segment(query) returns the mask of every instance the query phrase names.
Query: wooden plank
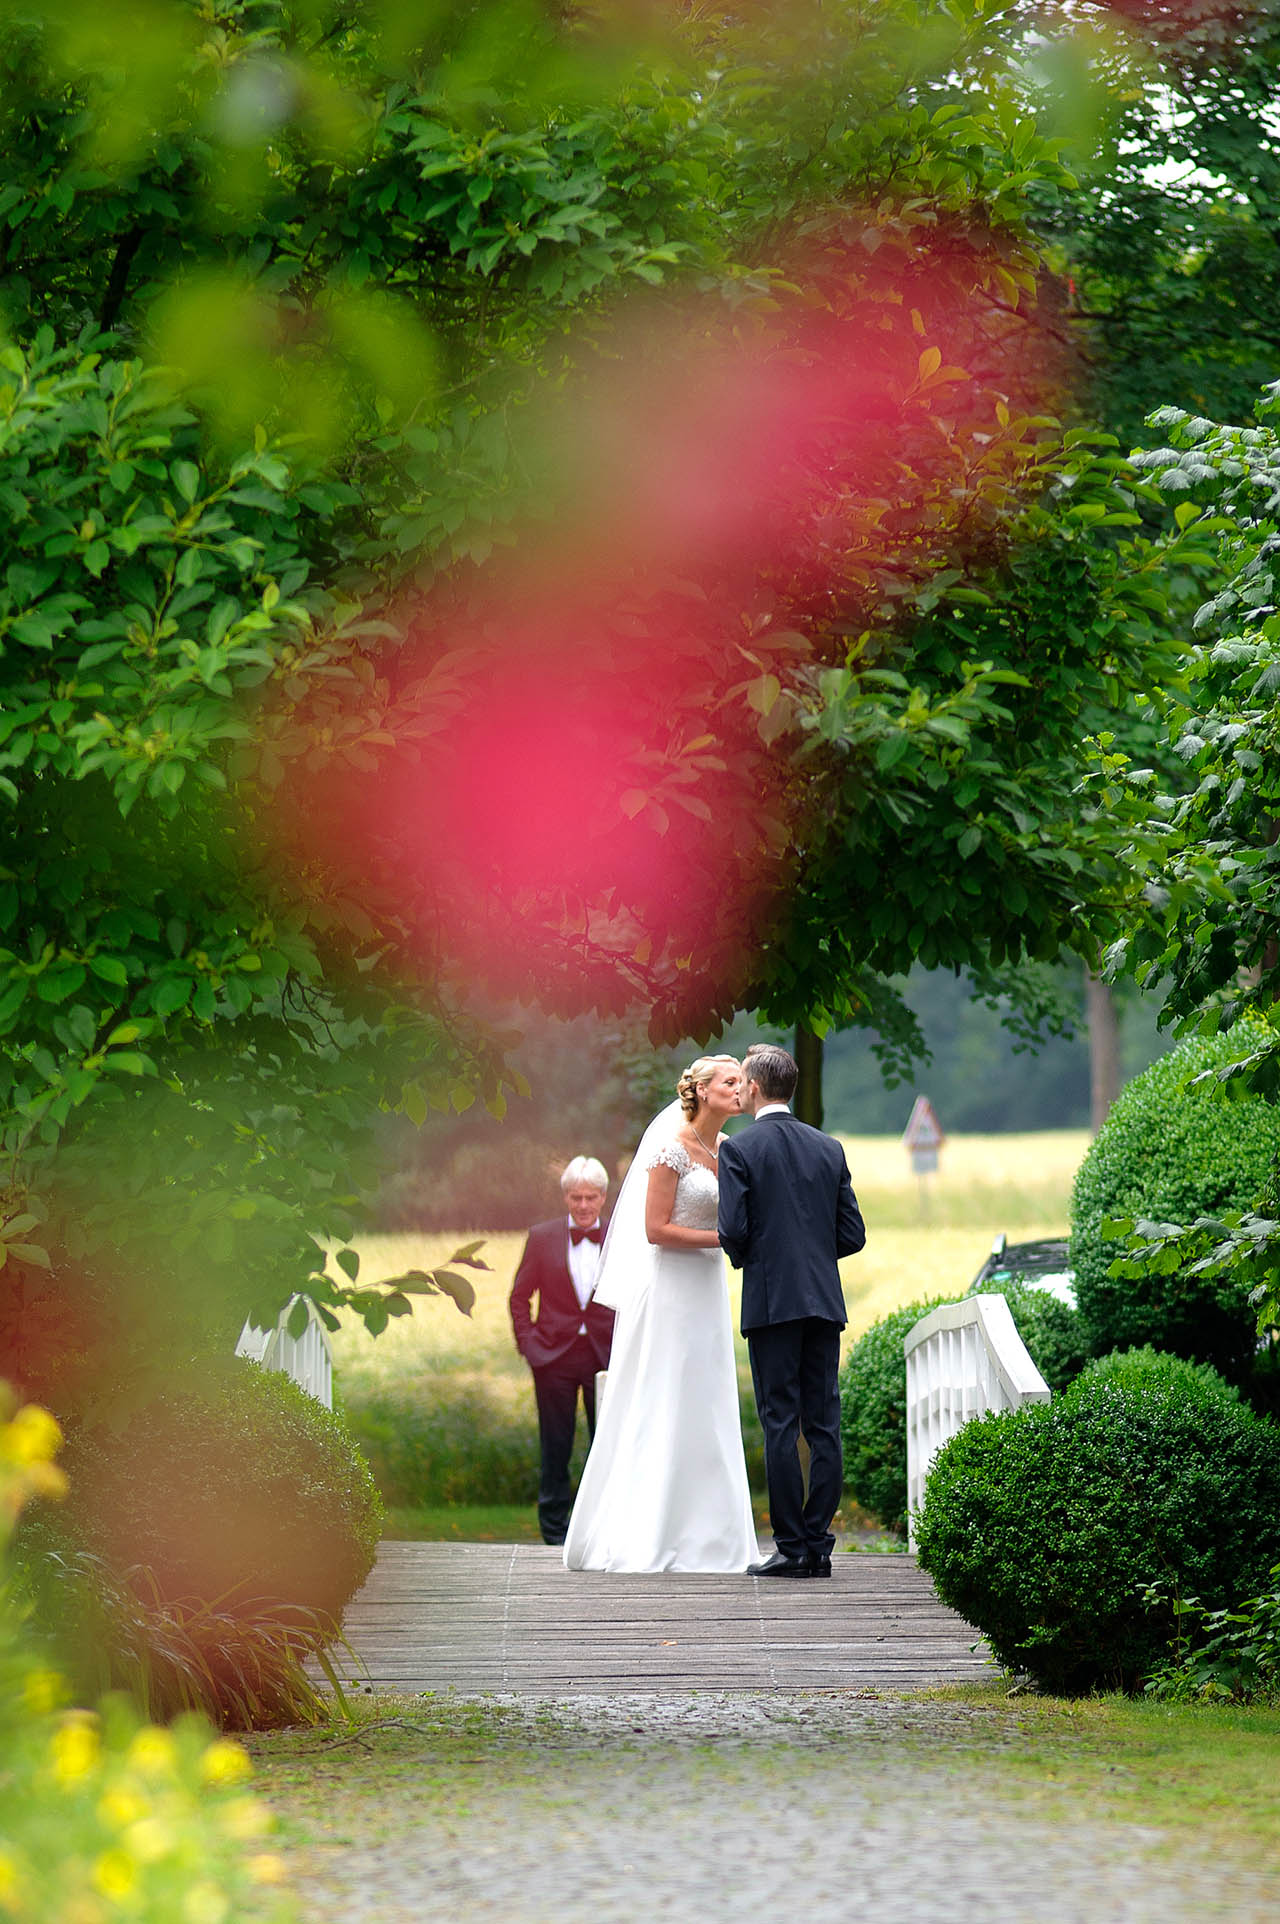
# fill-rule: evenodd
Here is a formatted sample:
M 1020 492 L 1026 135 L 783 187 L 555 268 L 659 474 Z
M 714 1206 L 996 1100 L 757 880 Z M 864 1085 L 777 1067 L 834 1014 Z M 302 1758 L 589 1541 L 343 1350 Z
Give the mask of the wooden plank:
M 853 1688 L 869 1684 L 906 1688 L 983 1674 L 988 1662 L 971 1629 L 939 1603 L 926 1574 L 908 1557 L 836 1557 L 831 1580 L 799 1583 L 734 1575 L 609 1576 L 565 1571 L 559 1552 L 539 1546 L 387 1543 L 368 1582 L 346 1612 L 344 1631 L 357 1660 L 342 1666 L 350 1681 L 401 1693 L 514 1690 L 541 1695 L 679 1688 L 721 1690 Z

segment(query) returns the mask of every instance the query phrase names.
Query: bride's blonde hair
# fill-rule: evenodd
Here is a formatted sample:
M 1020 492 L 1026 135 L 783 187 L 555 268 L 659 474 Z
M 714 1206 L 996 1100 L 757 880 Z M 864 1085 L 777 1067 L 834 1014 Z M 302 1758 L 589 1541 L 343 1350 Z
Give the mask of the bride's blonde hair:
M 682 1072 L 677 1085 L 677 1095 L 686 1118 L 692 1122 L 700 1105 L 697 1084 L 708 1080 L 718 1066 L 728 1063 L 738 1066 L 738 1058 L 728 1054 L 700 1057 Z

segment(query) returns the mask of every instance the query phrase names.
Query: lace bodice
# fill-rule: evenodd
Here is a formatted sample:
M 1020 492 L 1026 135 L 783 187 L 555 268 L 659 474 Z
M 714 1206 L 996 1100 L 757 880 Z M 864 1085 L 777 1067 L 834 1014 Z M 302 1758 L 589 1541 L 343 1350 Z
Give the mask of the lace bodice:
M 678 1182 L 670 1221 L 675 1225 L 713 1231 L 717 1226 L 718 1212 L 718 1182 L 713 1172 L 694 1160 L 680 1143 L 673 1141 L 661 1146 L 649 1159 L 649 1169 L 661 1164 L 676 1170 Z

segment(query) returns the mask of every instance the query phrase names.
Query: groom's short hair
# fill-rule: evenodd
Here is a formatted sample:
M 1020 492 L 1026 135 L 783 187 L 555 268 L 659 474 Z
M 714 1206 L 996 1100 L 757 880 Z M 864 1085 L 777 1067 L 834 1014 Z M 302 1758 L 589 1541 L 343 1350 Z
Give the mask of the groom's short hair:
M 748 1079 L 755 1081 L 764 1097 L 772 1101 L 790 1102 L 798 1081 L 798 1066 L 795 1060 L 785 1049 L 773 1044 L 758 1044 L 749 1048 L 743 1062 L 743 1072 Z

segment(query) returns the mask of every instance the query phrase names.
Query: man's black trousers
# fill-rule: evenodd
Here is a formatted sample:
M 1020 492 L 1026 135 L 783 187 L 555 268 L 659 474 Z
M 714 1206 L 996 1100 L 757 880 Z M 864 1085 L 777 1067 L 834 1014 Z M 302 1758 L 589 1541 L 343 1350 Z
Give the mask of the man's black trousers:
M 836 1541 L 829 1527 L 840 1502 L 843 1481 L 838 1374 L 841 1325 L 819 1318 L 804 1318 L 751 1329 L 747 1336 L 756 1400 L 763 1430 L 771 1525 L 778 1551 L 795 1559 L 829 1557 Z M 810 1457 L 807 1497 L 797 1443 L 802 1432 Z
M 541 1455 L 538 1508 L 540 1531 L 546 1544 L 564 1543 L 572 1501 L 569 1467 L 574 1439 L 579 1393 L 584 1405 L 590 1438 L 595 1434 L 595 1375 L 599 1366 L 593 1346 L 587 1336 L 580 1334 L 567 1352 L 550 1364 L 533 1370 L 539 1424 Z

